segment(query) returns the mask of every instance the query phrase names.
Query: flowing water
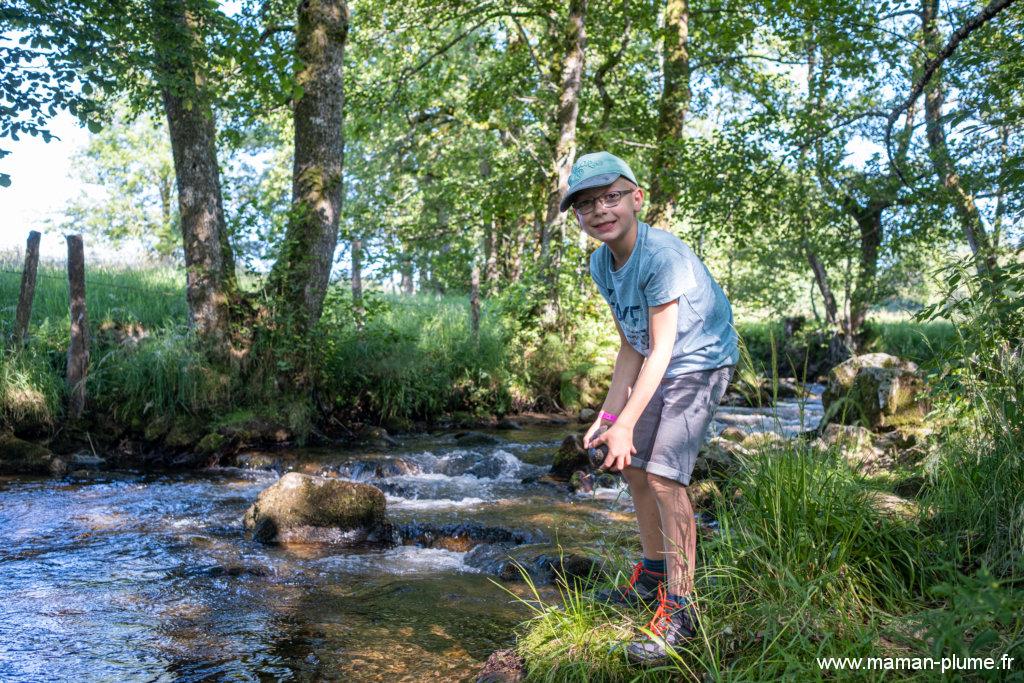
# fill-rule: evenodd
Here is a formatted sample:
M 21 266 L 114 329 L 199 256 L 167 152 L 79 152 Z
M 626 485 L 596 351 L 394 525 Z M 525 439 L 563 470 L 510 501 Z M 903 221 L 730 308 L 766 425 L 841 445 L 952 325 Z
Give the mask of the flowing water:
M 600 557 L 603 536 L 631 533 L 629 496 L 619 488 L 579 496 L 541 480 L 561 439 L 580 424 L 489 432 L 491 442 L 473 446 L 446 434 L 411 438 L 400 447 L 378 452 L 307 449 L 243 456 L 240 466 L 184 474 L 82 473 L 59 480 L 0 477 L 0 681 L 85 680 L 93 681 L 248 680 L 470 680 L 490 652 L 512 644 L 514 626 L 529 615 L 529 593 L 505 558 L 513 554 L 541 583 L 560 549 L 580 549 Z M 265 546 L 243 538 L 241 516 L 259 493 L 289 469 L 374 483 L 387 494 L 389 519 L 398 527 L 404 543 L 389 549 L 353 552 L 313 546 Z M 734 424 L 748 431 L 773 430 L 788 434 L 815 426 L 822 413 L 818 397 L 803 404 L 781 403 L 773 410 L 721 408 L 714 429 Z

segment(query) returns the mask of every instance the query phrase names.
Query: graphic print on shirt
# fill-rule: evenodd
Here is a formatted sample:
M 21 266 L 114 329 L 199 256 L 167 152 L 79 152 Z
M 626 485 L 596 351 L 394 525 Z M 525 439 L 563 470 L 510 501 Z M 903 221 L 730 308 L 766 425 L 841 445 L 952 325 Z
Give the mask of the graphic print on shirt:
M 619 307 L 614 288 L 604 288 L 605 296 L 629 344 L 641 354 L 646 355 L 649 349 L 649 331 L 647 327 L 647 316 L 642 306 L 636 305 Z

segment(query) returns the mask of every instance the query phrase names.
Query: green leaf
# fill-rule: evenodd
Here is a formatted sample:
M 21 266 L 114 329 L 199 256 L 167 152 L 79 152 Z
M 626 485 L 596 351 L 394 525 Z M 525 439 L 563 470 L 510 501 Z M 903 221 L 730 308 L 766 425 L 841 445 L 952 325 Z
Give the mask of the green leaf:
M 0 187 L 9 187 L 11 184 L 11 178 L 8 174 L 0 173 Z
M 89 131 L 94 134 L 100 133 L 102 129 L 102 125 L 97 121 L 92 120 L 87 122 L 87 126 Z

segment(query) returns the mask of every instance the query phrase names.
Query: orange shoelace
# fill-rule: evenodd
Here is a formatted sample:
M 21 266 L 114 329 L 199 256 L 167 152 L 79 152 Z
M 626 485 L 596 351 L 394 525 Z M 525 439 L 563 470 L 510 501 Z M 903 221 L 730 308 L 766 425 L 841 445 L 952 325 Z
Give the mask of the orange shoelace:
M 662 584 L 658 586 L 658 597 L 659 605 L 647 627 L 648 630 L 658 636 L 663 636 L 667 628 L 671 622 L 671 615 L 676 611 L 681 609 L 681 605 L 668 599 L 667 592 Z
M 644 571 L 642 562 L 637 562 L 634 566 L 632 573 L 628 581 L 628 585 L 624 585 L 622 588 L 624 592 L 630 590 L 635 590 L 635 585 Z
M 635 591 L 635 585 L 643 573 L 646 573 L 656 577 L 664 577 L 665 574 L 644 569 L 643 561 L 635 563 L 632 572 L 627 584 L 623 584 L 619 589 L 624 593 L 631 591 Z M 659 586 L 662 580 L 659 578 Z

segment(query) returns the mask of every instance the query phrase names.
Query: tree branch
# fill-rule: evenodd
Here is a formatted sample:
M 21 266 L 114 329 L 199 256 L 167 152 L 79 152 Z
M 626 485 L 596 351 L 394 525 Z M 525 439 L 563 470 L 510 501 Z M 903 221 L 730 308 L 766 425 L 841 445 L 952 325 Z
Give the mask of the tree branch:
M 1017 0 L 991 0 L 984 8 L 969 19 L 951 35 L 948 41 L 938 53 L 925 64 L 921 75 L 914 84 L 910 94 L 905 101 L 892 110 L 887 119 L 885 138 L 885 148 L 893 169 L 902 182 L 907 183 L 893 155 L 891 146 L 892 128 L 902 112 L 913 106 L 924 91 L 931 79 L 944 62 L 950 57 L 964 39 L 991 20 L 1001 11 L 1012 5 Z
M 603 108 L 601 122 L 599 127 L 603 129 L 607 126 L 615 102 L 608 94 L 605 87 L 604 79 L 620 62 L 630 42 L 631 19 L 628 13 L 628 3 L 624 1 L 622 5 L 624 15 L 623 38 L 618 50 L 607 58 L 601 65 L 595 73 L 594 79 L 595 85 L 599 92 Z

